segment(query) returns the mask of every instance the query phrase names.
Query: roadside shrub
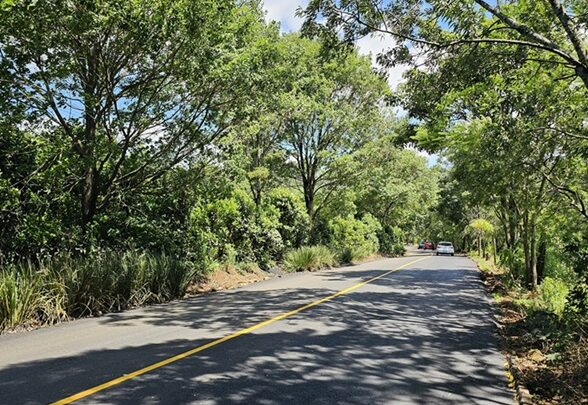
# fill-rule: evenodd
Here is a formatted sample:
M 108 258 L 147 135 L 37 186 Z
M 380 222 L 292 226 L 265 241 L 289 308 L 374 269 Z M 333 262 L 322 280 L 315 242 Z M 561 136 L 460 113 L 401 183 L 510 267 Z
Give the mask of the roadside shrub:
M 361 220 L 350 216 L 343 217 L 339 216 L 331 220 L 328 225 L 330 236 L 330 244 L 337 254 L 340 261 L 345 263 L 360 259 L 371 254 L 376 253 L 379 249 L 379 243 L 377 233 L 381 230 L 381 226 L 377 219 L 370 214 L 366 214 Z
M 257 263 L 251 262 L 247 262 L 243 263 L 238 263 L 236 266 L 237 271 L 241 274 L 253 273 L 257 273 L 261 270 Z
M 524 255 L 522 249 L 518 248 L 512 249 L 504 248 L 499 254 L 499 264 L 503 267 L 508 268 L 515 279 L 519 281 L 525 279 L 525 270 Z
M 185 262 L 166 254 L 150 254 L 131 251 L 126 253 L 103 252 L 97 252 L 85 259 L 79 259 L 63 258 L 52 267 L 60 273 L 55 275 L 61 278 L 62 283 L 66 286 L 68 307 L 68 312 L 76 316 L 93 315 L 119 310 L 144 304 L 162 302 L 183 296 L 194 274 L 192 268 Z
M 277 188 L 268 193 L 268 205 L 277 212 L 277 229 L 282 239 L 285 249 L 297 248 L 303 245 L 308 239 L 308 232 L 310 225 L 310 220 L 305 208 L 305 206 L 301 196 L 286 188 Z
M 137 266 L 138 281 L 145 277 L 149 282 L 149 291 L 150 295 L 154 301 L 159 302 L 166 301 L 184 296 L 190 282 L 194 279 L 197 274 L 197 270 L 193 268 L 189 262 L 182 261 L 177 258 L 166 254 L 162 253 L 155 255 L 148 255 L 140 257 L 134 260 L 130 260 L 129 264 Z M 142 289 L 138 282 L 134 285 L 140 290 Z M 145 263 L 141 266 L 141 260 L 145 260 Z M 137 305 L 142 304 L 138 301 Z M 134 263 L 138 262 L 138 266 Z
M 9 265 L 0 271 L 0 330 L 13 328 L 17 326 L 38 323 L 50 323 L 67 318 L 64 303 L 63 289 L 51 279 L 46 277 L 44 271 L 35 268 L 30 262 L 13 265 Z
M 380 252 L 386 255 L 395 256 L 402 256 L 405 252 L 404 242 L 405 236 L 404 232 L 398 227 L 394 227 L 390 225 L 384 225 L 377 233 L 379 244 L 379 248 Z
M 318 245 L 319 246 L 305 246 L 292 251 L 286 254 L 284 264 L 285 269 L 293 272 L 318 270 L 320 268 L 332 266 L 335 262 L 333 253 L 326 247 Z
M 542 305 L 545 309 L 559 316 L 562 315 L 566 305 L 566 300 L 569 290 L 564 281 L 550 277 L 546 277 L 539 287 L 539 294 Z
M 41 292 L 41 284 L 39 279 L 33 274 L 21 275 L 11 269 L 7 271 L 5 270 L 0 273 L 0 329 L 13 327 L 22 324 L 35 317 L 39 308 L 42 304 L 43 298 Z
M 284 243 L 279 230 L 279 211 L 271 206 L 257 207 L 251 197 L 245 192 L 241 190 L 233 190 L 229 196 L 206 204 L 196 206 L 191 212 L 191 230 L 193 251 L 205 268 L 210 269 L 215 262 L 226 263 L 246 262 L 253 261 L 265 268 L 271 267 L 283 255 Z
M 588 324 L 588 276 L 584 281 L 578 283 L 572 287 L 568 294 L 567 300 L 566 313 L 575 318 L 577 318 L 582 322 Z

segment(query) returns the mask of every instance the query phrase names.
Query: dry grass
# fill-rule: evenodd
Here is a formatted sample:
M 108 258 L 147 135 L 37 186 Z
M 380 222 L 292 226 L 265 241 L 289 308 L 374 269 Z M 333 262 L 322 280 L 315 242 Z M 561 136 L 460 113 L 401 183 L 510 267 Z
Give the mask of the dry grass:
M 198 294 L 234 288 L 245 285 L 265 280 L 269 278 L 268 273 L 261 270 L 258 266 L 251 264 L 239 265 L 241 266 L 226 265 L 222 265 L 206 277 L 192 283 L 188 289 L 188 294 Z

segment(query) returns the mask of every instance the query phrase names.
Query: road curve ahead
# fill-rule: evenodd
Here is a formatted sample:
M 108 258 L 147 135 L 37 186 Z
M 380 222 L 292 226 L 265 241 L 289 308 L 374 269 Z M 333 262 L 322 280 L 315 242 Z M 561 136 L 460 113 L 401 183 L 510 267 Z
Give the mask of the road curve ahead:
M 67 402 L 111 404 L 280 404 L 284 403 L 315 404 L 514 404 L 503 370 L 504 359 L 498 350 L 491 309 L 473 262 L 463 257 L 422 256 L 380 260 L 365 264 L 322 272 L 296 274 L 237 289 L 92 319 L 86 319 L 22 334 L 0 336 L 0 404 Z

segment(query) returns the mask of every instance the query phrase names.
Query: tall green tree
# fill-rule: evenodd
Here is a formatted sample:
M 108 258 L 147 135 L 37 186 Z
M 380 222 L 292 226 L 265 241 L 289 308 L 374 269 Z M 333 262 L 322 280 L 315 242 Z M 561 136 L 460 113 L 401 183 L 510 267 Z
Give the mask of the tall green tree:
M 139 191 L 177 165 L 187 162 L 214 140 L 223 135 L 240 111 L 235 108 L 246 95 L 247 81 L 238 74 L 239 54 L 248 42 L 246 38 L 251 27 L 261 23 L 262 18 L 256 4 L 245 2 L 238 5 L 230 0 L 200 2 L 144 0 L 130 2 L 108 1 L 90 1 L 74 2 L 55 0 L 42 2 L 19 0 L 4 4 L 0 11 L 0 86 L 4 99 L 5 112 L 27 114 L 21 124 L 42 138 L 48 129 L 62 135 L 65 153 L 72 156 L 71 187 L 79 196 L 79 221 L 85 227 L 115 199 L 126 193 Z
M 294 168 L 292 174 L 302 189 L 308 214 L 313 219 L 344 183 L 356 174 L 358 169 L 348 157 L 367 141 L 374 138 L 377 133 L 381 115 L 380 109 L 389 91 L 384 78 L 373 72 L 369 60 L 353 52 L 326 59 L 322 56 L 319 43 L 291 35 L 283 44 L 290 49 L 290 59 L 293 63 L 294 76 L 286 96 L 283 125 L 284 137 L 281 145 Z
M 393 134 L 383 134 L 373 141 L 368 143 L 356 156 L 360 166 L 365 168 L 353 186 L 356 193 L 356 203 L 358 211 L 370 213 L 384 226 L 399 227 L 412 239 L 420 237 L 427 232 L 429 215 L 437 203 L 439 188 L 438 184 L 440 175 L 438 169 L 429 167 L 425 158 L 417 155 L 416 151 L 401 148 L 396 145 L 396 130 L 392 128 Z

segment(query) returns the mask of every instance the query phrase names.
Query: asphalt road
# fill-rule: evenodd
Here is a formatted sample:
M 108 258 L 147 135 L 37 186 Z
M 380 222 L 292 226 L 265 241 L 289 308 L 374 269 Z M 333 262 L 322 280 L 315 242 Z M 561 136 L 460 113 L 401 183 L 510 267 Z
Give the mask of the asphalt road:
M 47 403 L 62 399 L 120 377 L 108 386 L 91 391 L 76 403 L 124 404 L 233 404 L 242 403 L 275 404 L 288 403 L 311 404 L 513 404 L 513 394 L 507 387 L 503 357 L 498 350 L 492 311 L 473 263 L 467 258 L 426 256 L 389 259 L 324 272 L 295 274 L 232 290 L 97 318 L 85 319 L 27 333 L 0 336 L 0 404 Z M 179 360 L 175 356 L 272 318 L 273 320 Z M 171 357 L 170 362 L 136 376 L 131 373 Z M 316 305 L 280 318 L 275 317 L 312 302 Z M 315 301 L 346 289 L 345 293 L 321 302 Z M 363 285 L 357 283 L 379 275 L 384 276 Z M 403 265 L 403 269 L 385 274 Z

